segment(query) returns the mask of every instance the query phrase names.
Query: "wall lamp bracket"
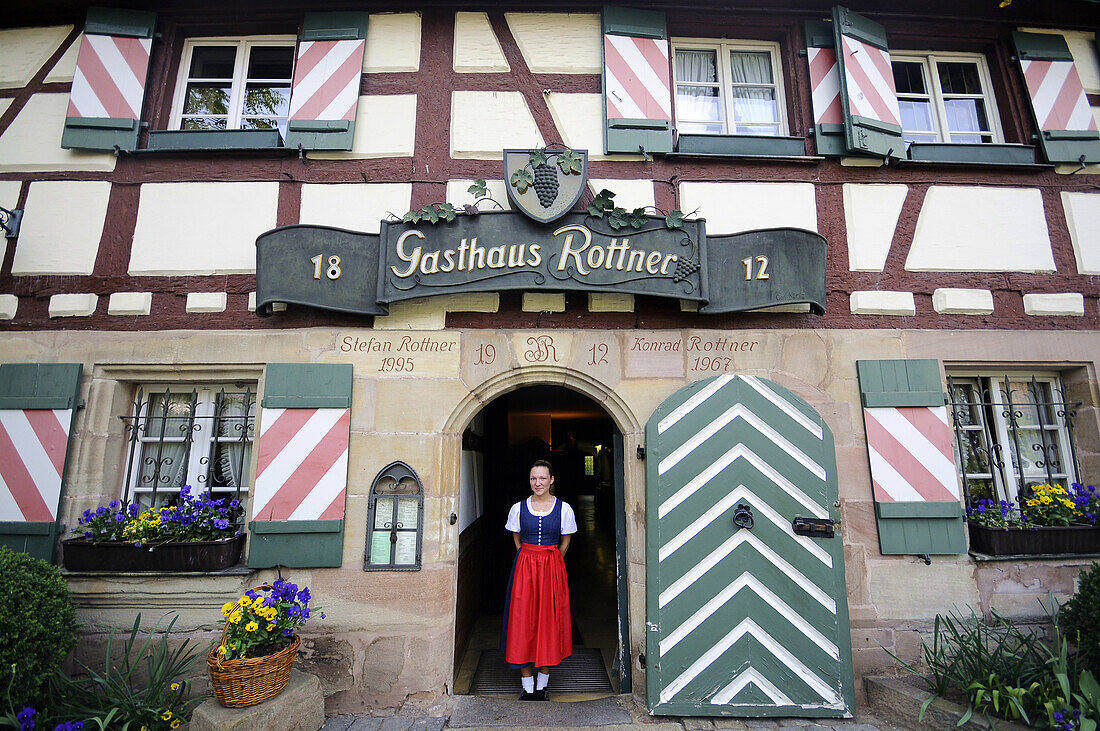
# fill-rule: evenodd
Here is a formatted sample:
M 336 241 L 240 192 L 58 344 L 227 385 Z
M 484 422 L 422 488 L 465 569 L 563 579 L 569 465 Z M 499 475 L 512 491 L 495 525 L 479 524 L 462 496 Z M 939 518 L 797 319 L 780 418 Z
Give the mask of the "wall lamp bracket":
M 20 226 L 24 211 L 21 209 L 10 210 L 0 206 L 0 227 L 4 232 L 4 236 L 9 239 L 17 238 L 19 234 Z

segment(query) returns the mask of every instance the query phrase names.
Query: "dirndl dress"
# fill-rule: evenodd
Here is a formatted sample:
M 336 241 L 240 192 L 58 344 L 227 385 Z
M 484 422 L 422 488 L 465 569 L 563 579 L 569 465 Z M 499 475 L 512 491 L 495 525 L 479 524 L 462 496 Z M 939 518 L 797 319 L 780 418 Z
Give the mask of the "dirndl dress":
M 520 502 L 520 521 L 521 549 L 517 554 L 509 581 L 502 633 L 502 646 L 507 663 L 518 666 L 533 664 L 537 667 L 555 666 L 572 654 L 572 636 L 569 592 L 564 558 L 558 548 L 561 537 L 563 502 L 555 498 L 555 504 L 549 514 L 541 516 L 531 513 L 527 500 Z

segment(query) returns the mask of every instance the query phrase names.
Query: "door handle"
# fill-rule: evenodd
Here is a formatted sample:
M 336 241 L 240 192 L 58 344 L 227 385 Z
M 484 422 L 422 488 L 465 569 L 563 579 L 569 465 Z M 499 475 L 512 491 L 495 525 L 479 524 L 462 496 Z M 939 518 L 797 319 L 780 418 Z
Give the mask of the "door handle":
M 743 528 L 752 529 L 754 524 L 754 517 L 750 505 L 743 503 L 739 503 L 734 509 L 733 522 L 736 528 Z

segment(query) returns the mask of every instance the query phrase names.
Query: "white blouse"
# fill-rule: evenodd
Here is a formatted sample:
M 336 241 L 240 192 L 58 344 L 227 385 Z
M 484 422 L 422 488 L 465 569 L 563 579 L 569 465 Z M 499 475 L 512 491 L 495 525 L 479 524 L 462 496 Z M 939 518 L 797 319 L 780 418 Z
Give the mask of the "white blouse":
M 578 530 L 574 511 L 568 503 L 563 502 L 561 512 L 561 535 L 575 534 Z M 520 532 L 520 523 L 521 503 L 516 503 L 510 508 L 505 528 L 511 532 Z M 533 509 L 531 505 L 531 498 L 527 498 L 527 508 L 534 516 L 546 516 L 554 509 L 555 505 L 551 504 L 550 508 L 541 512 Z

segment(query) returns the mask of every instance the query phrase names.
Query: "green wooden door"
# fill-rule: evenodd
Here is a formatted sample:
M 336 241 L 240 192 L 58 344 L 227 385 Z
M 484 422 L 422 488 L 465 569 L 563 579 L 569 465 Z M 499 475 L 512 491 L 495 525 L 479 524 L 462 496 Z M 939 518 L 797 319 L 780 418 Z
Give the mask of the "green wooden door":
M 835 452 L 831 433 L 818 414 L 800 398 L 772 382 L 749 376 L 718 376 L 683 388 L 660 405 L 647 425 L 647 696 L 650 709 L 656 714 L 732 716 L 846 716 L 855 709 L 841 532 L 828 539 L 795 534 L 791 524 L 795 517 L 838 519 Z M 737 527 L 732 518 L 741 505 L 751 509 L 752 527 Z

